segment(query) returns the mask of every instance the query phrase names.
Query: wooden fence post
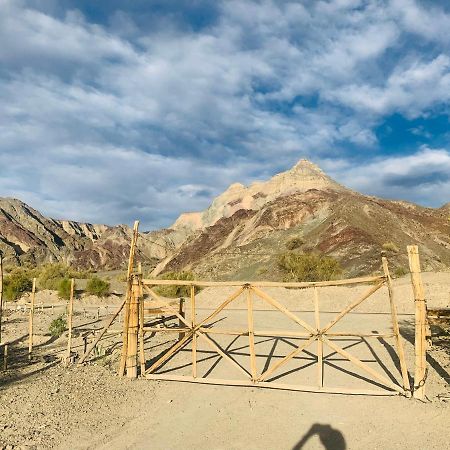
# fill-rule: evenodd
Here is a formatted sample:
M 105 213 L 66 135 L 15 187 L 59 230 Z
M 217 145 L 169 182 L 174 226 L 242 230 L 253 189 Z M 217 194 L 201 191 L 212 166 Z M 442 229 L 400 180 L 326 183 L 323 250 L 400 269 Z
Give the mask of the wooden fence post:
M 139 316 L 139 280 L 135 277 L 133 278 L 129 316 L 128 330 L 127 347 L 126 372 L 128 378 L 137 378 L 137 360 L 138 338 Z
M 71 281 L 70 293 L 68 309 L 68 335 L 67 352 L 67 356 L 66 363 L 68 364 L 70 363 L 71 355 L 72 329 L 73 323 L 73 311 L 74 289 L 74 278 L 72 278 Z
M 178 311 L 181 317 L 185 318 L 184 305 L 184 298 L 180 297 L 179 300 L 179 311 Z M 179 335 L 179 341 L 184 338 L 185 334 L 184 332 L 180 332 Z M 179 321 L 179 327 L 183 327 L 184 325 L 180 318 Z
M 124 304 L 125 308 L 123 325 L 122 344 L 122 350 L 120 362 L 119 367 L 119 376 L 123 376 L 125 372 L 125 368 L 127 360 L 128 342 L 128 333 L 129 323 L 130 307 L 132 292 L 132 274 L 134 266 L 134 262 L 135 252 L 138 235 L 139 221 L 135 221 L 133 229 L 133 235 L 130 247 L 130 251 L 127 272 L 127 288 L 126 299 Z
M 426 333 L 427 316 L 426 309 L 426 303 L 424 289 L 421 274 L 418 246 L 407 246 L 411 276 L 411 281 L 414 295 L 415 307 L 415 365 L 414 388 L 413 397 L 424 401 L 425 395 L 425 383 L 427 372 L 426 354 L 427 350 Z
M 36 278 L 33 278 L 32 284 L 31 303 L 29 315 L 29 343 L 28 354 L 28 358 L 31 359 L 33 344 L 33 328 L 34 310 L 35 302 L 36 282 Z
M 3 349 L 3 370 L 6 371 L 8 366 L 7 360 L 8 356 L 8 345 L 6 344 L 4 344 Z
M 2 328 L 3 308 L 3 257 L 1 251 L 0 254 L 0 344 L 2 341 Z
M 139 320 L 139 341 L 140 363 L 140 375 L 143 377 L 145 374 L 145 350 L 144 346 L 145 342 L 144 343 L 145 334 L 144 330 L 145 322 L 145 313 L 143 292 L 142 279 L 142 271 L 139 266 L 138 284 Z

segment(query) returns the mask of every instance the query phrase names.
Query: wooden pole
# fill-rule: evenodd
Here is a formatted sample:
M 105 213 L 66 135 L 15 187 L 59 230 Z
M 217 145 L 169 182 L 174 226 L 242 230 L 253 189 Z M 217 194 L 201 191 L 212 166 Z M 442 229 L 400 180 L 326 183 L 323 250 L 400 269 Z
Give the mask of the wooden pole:
M 252 293 L 250 287 L 246 289 L 247 299 L 248 326 L 249 349 L 250 357 L 250 363 L 252 379 L 255 382 L 257 378 L 257 372 L 255 351 L 254 330 L 253 304 Z
M 100 340 L 116 318 L 122 310 L 125 305 L 126 301 L 126 299 L 125 299 L 114 314 L 94 340 L 85 351 L 79 362 L 79 365 L 83 363 Z
M 415 365 L 414 388 L 414 398 L 425 400 L 425 383 L 427 371 L 426 353 L 427 349 L 426 334 L 426 305 L 425 294 L 421 274 L 418 246 L 413 245 L 407 247 L 413 292 L 415 303 Z
M 28 354 L 28 358 L 31 359 L 33 344 L 33 326 L 34 312 L 35 300 L 36 282 L 36 278 L 33 278 L 32 284 L 31 301 L 29 316 L 29 343 Z
M 195 379 L 197 375 L 197 358 L 196 354 L 197 348 L 197 336 L 195 331 L 192 336 L 192 375 Z M 193 331 L 196 324 L 196 316 L 195 293 L 195 286 L 191 285 L 190 289 L 191 319 L 191 327 Z
M 68 335 L 67 352 L 67 356 L 66 363 L 68 364 L 70 363 L 71 353 L 72 334 L 73 320 L 73 311 L 74 289 L 74 278 L 71 279 L 70 293 L 68 309 Z
M 382 259 L 382 265 L 384 273 L 386 277 L 389 297 L 390 303 L 392 326 L 393 332 L 395 336 L 395 340 L 397 351 L 399 358 L 401 373 L 403 382 L 403 386 L 406 391 L 410 391 L 410 386 L 404 350 L 399 328 L 396 307 L 394 301 L 394 294 L 391 276 L 390 275 L 388 263 L 387 258 L 383 256 Z
M 145 332 L 144 334 L 145 317 L 144 306 L 143 291 L 141 280 L 142 274 L 141 276 L 141 272 L 138 276 L 138 292 L 139 298 L 138 296 L 139 308 L 139 341 L 140 363 L 140 375 L 144 377 L 145 371 L 145 359 L 144 338 Z
M 179 300 L 179 309 L 178 313 L 181 317 L 185 318 L 184 305 L 184 298 L 181 297 Z M 181 340 L 184 336 L 185 334 L 181 332 L 180 334 L 179 332 L 179 340 Z M 180 318 L 179 321 L 179 327 L 183 327 L 183 323 Z
M 121 358 L 119 366 L 119 376 L 123 376 L 125 371 L 125 367 L 127 358 L 128 341 L 128 327 L 131 297 L 132 285 L 132 273 L 134 265 L 135 249 L 138 237 L 139 221 L 135 221 L 133 229 L 133 235 L 130 247 L 130 251 L 127 272 L 127 290 L 125 304 L 125 309 L 123 325 L 123 337 Z
M 2 328 L 3 308 L 3 257 L 0 251 L 0 344 L 2 341 Z
M 6 371 L 8 366 L 7 360 L 8 358 L 8 345 L 6 344 L 4 344 L 3 349 L 3 370 Z
M 322 337 L 320 333 L 320 315 L 319 304 L 318 289 L 316 286 L 314 289 L 314 298 L 315 320 L 315 324 L 318 335 L 317 342 L 317 347 L 318 369 L 318 386 L 323 388 L 323 344 Z
M 128 378 L 137 378 L 137 357 L 138 337 L 139 315 L 139 283 L 137 278 L 134 278 L 132 285 L 132 292 L 129 313 L 128 334 L 126 368 L 126 373 Z

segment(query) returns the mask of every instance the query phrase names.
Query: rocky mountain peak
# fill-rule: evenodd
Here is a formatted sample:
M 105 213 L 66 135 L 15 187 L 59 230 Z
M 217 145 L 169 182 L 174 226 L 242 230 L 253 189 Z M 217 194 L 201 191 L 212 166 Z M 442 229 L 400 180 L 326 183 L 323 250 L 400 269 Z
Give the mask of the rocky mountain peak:
M 280 197 L 300 192 L 305 192 L 312 189 L 341 191 L 346 189 L 327 175 L 315 164 L 305 159 L 301 159 L 297 164 L 287 171 L 278 174 L 266 181 L 256 181 L 248 186 L 238 183 L 233 183 L 221 194 L 215 198 L 207 210 L 201 212 L 182 214 L 172 226 L 172 229 L 190 232 L 203 229 L 215 224 L 218 220 L 232 216 L 237 210 L 258 210 L 266 204 Z

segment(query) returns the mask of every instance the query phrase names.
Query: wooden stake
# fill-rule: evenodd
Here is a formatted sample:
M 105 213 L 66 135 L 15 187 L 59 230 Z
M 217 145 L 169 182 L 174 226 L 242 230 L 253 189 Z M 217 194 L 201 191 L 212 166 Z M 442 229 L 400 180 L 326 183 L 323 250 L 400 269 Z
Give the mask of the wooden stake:
M 73 311 L 74 289 L 74 278 L 71 279 L 70 295 L 68 309 L 68 333 L 67 354 L 67 358 L 66 363 L 68 364 L 70 363 L 71 353 L 72 331 L 73 319 Z
M 250 288 L 247 288 L 247 302 L 248 324 L 249 350 L 250 352 L 250 363 L 252 379 L 254 382 L 257 378 L 257 374 L 256 361 L 255 351 L 254 330 L 253 305 L 252 293 Z
M 424 288 L 422 281 L 418 246 L 413 245 L 407 247 L 411 277 L 411 281 L 414 295 L 415 305 L 415 365 L 414 388 L 414 398 L 425 400 L 425 383 L 427 371 L 426 352 L 427 354 L 426 329 L 427 322 L 426 313 L 426 304 Z
M 133 279 L 131 300 L 129 314 L 127 349 L 126 372 L 128 378 L 137 378 L 137 356 L 138 338 L 139 316 L 139 286 L 137 278 Z
M 138 235 L 139 221 L 135 221 L 134 223 L 132 240 L 130 246 L 130 250 L 127 273 L 127 290 L 125 302 L 125 309 L 123 325 L 122 345 L 122 349 L 121 358 L 119 366 L 119 376 L 123 376 L 125 371 L 125 367 L 127 358 L 128 340 L 128 329 L 129 323 L 130 308 L 132 285 L 132 275 L 134 264 L 135 252 Z
M 8 358 L 8 345 L 6 344 L 4 344 L 3 349 L 3 370 L 6 371 L 8 366 L 7 360 Z
M 28 354 L 28 358 L 31 359 L 32 350 L 33 346 L 33 328 L 34 310 L 35 300 L 36 282 L 36 278 L 33 278 L 32 286 L 31 299 L 31 303 L 29 315 L 29 343 Z
M 317 345 L 318 371 L 318 386 L 323 388 L 323 345 L 322 336 L 318 334 Z M 315 324 L 317 333 L 320 333 L 320 315 L 319 304 L 318 289 L 316 286 L 314 289 L 314 297 L 315 319 Z
M 191 285 L 190 288 L 191 322 L 191 327 L 193 331 L 196 325 L 196 310 L 195 299 L 195 286 Z M 197 350 L 197 336 L 195 331 L 192 336 L 192 375 L 195 379 L 197 375 L 197 358 L 196 354 Z
M 396 308 L 394 300 L 394 294 L 392 280 L 390 275 L 388 263 L 387 258 L 383 256 L 382 261 L 383 270 L 386 277 L 389 297 L 391 313 L 392 326 L 393 332 L 395 336 L 395 341 L 400 364 L 402 378 L 405 391 L 410 391 L 410 385 L 404 350 L 399 328 Z
M 2 341 L 2 329 L 3 309 L 3 257 L 0 251 L 0 344 Z
M 138 293 L 139 295 L 138 301 L 139 303 L 139 328 L 140 362 L 140 373 L 142 377 L 145 373 L 145 362 L 144 339 L 144 323 L 145 325 L 144 305 L 143 292 L 141 280 L 141 275 L 138 279 L 139 285 Z
M 179 300 L 179 310 L 178 312 L 180 317 L 181 317 L 185 318 L 184 305 L 184 299 L 181 297 Z M 184 333 L 180 332 L 179 335 L 179 340 L 180 340 L 184 337 Z M 179 318 L 179 326 L 180 328 L 183 324 L 183 323 Z

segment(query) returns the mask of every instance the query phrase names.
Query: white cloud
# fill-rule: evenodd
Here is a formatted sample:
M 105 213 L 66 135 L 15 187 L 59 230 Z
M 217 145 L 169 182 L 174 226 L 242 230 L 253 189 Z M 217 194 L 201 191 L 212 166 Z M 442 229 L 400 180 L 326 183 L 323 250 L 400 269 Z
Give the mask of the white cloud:
M 1 194 L 21 196 L 50 214 L 99 222 L 131 221 L 139 213 L 148 226 L 168 225 L 181 211 L 206 207 L 208 192 L 216 194 L 233 181 L 248 182 L 286 168 L 302 156 L 319 160 L 341 157 L 340 150 L 351 144 L 371 158 L 376 155 L 377 139 L 373 129 L 384 115 L 399 112 L 409 117 L 423 116 L 436 107 L 447 107 L 450 99 L 450 58 L 443 31 L 450 16 L 436 7 L 425 10 L 412 1 L 374 1 L 345 0 L 328 2 L 223 1 L 218 20 L 197 32 L 170 26 L 144 30 L 125 12 L 115 13 L 105 26 L 91 23 L 77 10 L 53 16 L 47 11 L 63 8 L 56 5 L 40 11 L 27 6 L 27 1 L 0 0 L 0 128 Z M 404 193 L 421 201 L 434 201 L 424 186 Z M 381 177 L 373 192 L 402 192 Z M 431 56 L 420 48 L 431 43 L 436 45 Z M 422 40 L 417 48 L 409 41 L 411 34 Z M 371 190 L 359 180 L 362 189 Z M 417 24 L 423 13 L 424 24 Z M 434 20 L 436 28 L 428 30 Z

